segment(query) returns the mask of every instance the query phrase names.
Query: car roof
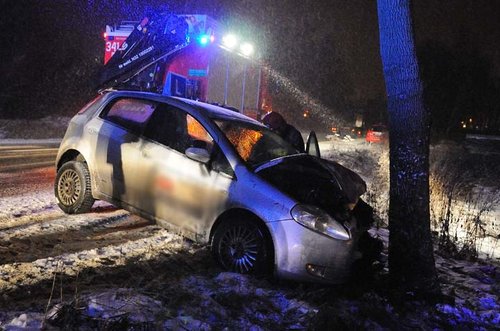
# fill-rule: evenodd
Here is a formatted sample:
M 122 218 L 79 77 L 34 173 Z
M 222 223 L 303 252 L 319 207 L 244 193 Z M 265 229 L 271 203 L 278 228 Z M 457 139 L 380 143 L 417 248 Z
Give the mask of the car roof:
M 183 102 L 204 110 L 210 118 L 214 119 L 237 120 L 249 122 L 259 125 L 263 125 L 263 124 L 232 109 L 223 107 L 220 106 L 194 100 L 176 97 L 172 98 Z
M 115 90 L 110 91 L 106 91 L 111 96 L 138 97 L 160 102 L 168 102 L 174 100 L 188 105 L 194 108 L 203 115 L 215 120 L 217 119 L 242 121 L 253 124 L 263 126 L 263 124 L 251 118 L 233 110 L 219 106 L 210 104 L 203 102 L 177 97 L 166 96 L 154 93 L 137 91 Z

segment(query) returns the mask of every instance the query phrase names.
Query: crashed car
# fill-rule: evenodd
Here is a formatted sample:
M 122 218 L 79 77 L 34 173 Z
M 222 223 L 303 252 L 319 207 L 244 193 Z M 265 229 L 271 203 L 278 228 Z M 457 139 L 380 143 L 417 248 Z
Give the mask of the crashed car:
M 355 173 L 334 162 L 320 159 L 317 139 L 311 134 L 306 150 L 313 155 L 298 152 L 279 136 L 258 122 L 237 112 L 201 102 L 141 92 L 112 91 L 103 94 L 81 110 L 71 121 L 59 148 L 56 163 L 55 193 L 59 207 L 68 214 L 89 212 L 96 199 L 104 200 L 133 213 L 152 220 L 195 241 L 209 244 L 216 260 L 224 269 L 241 273 L 261 274 L 272 273 L 278 277 L 302 281 L 337 283 L 345 282 L 354 264 L 361 256 L 359 240 L 371 223 L 371 208 L 359 198 L 367 190 L 364 181 Z

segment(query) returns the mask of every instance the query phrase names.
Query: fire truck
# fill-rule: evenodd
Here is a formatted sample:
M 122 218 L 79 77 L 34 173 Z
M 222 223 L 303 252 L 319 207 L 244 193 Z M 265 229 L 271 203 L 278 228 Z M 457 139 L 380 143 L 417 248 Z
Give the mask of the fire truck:
M 237 110 L 246 115 L 258 119 L 264 113 L 271 110 L 271 103 L 267 89 L 268 75 L 264 67 L 257 61 L 252 58 L 252 46 L 248 44 L 238 44 L 236 38 L 230 35 L 224 36 L 218 23 L 206 15 L 175 15 L 163 13 L 148 14 L 140 21 L 124 21 L 117 25 L 107 26 L 104 34 L 105 44 L 104 66 L 100 76 L 98 89 L 126 89 L 146 91 L 172 96 L 187 98 L 220 105 Z

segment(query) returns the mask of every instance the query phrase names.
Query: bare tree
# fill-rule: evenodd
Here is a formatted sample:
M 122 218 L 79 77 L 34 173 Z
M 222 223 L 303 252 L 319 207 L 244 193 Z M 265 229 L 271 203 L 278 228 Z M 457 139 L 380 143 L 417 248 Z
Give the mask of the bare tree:
M 418 292 L 427 294 L 440 292 L 435 266 L 430 228 L 429 199 L 429 116 L 423 102 L 422 86 L 419 74 L 419 69 L 415 51 L 410 4 L 410 0 L 378 0 L 380 47 L 387 94 L 390 131 L 390 195 L 389 218 L 389 267 L 392 284 L 401 290 Z

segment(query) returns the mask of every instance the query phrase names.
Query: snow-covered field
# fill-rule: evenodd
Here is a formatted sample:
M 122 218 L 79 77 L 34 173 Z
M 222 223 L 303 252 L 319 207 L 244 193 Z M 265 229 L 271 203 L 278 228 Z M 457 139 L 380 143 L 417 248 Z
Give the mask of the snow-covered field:
M 208 250 L 143 219 L 101 202 L 96 203 L 92 213 L 81 215 L 65 215 L 56 205 L 52 190 L 53 168 L 38 170 L 25 170 L 14 173 L 0 173 L 0 188 L 5 182 L 11 185 L 12 177 L 41 178 L 36 184 L 24 185 L 0 193 L 0 327 L 8 330 L 39 329 L 45 326 L 60 328 L 103 329 L 271 330 L 300 329 L 497 329 L 500 324 L 500 268 L 494 260 L 500 255 L 490 253 L 492 260 L 471 262 L 443 256 L 436 252 L 436 260 L 443 291 L 449 297 L 449 302 L 427 305 L 408 295 L 408 302 L 392 302 L 388 300 L 387 267 L 380 263 L 373 275 L 343 286 L 324 286 L 292 283 L 270 279 L 261 279 L 224 272 L 215 265 Z M 359 141 L 349 142 L 334 141 L 321 143 L 324 157 L 331 158 L 359 172 L 368 181 L 370 191 L 365 198 L 382 210 L 387 197 L 387 187 L 380 182 L 383 177 L 383 147 L 367 145 Z M 485 215 L 491 235 L 493 247 L 498 241 L 496 223 L 498 219 L 498 205 Z M 387 243 L 388 231 L 382 228 L 372 232 Z M 493 184 L 489 192 L 495 197 L 497 193 Z M 385 217 L 382 211 L 381 223 Z
M 451 237 L 457 242 L 458 246 L 471 241 L 471 237 L 475 235 L 473 246 L 477 251 L 480 257 L 500 261 L 500 184 L 498 180 L 500 156 L 500 143 L 480 143 L 473 141 L 466 143 L 462 146 L 450 143 L 441 143 L 431 147 L 431 159 L 434 163 L 432 168 L 437 174 L 431 177 L 431 214 L 433 230 L 440 233 L 442 224 L 441 217 L 448 213 L 450 219 L 449 232 Z M 323 156 L 333 159 L 357 172 L 364 178 L 368 185 L 368 191 L 364 198 L 376 209 L 383 224 L 387 224 L 388 220 L 387 215 L 389 196 L 388 150 L 387 146 L 366 144 L 362 139 L 352 141 L 336 140 L 322 143 L 320 148 L 324 151 Z M 454 195 L 448 195 L 450 188 L 455 190 Z M 459 172 L 459 178 L 454 178 L 453 172 Z M 454 159 L 448 160 L 450 153 Z M 474 163 L 472 167 L 467 169 L 470 163 Z M 447 162 L 442 166 L 443 158 Z M 447 198 L 451 199 L 449 204 Z

